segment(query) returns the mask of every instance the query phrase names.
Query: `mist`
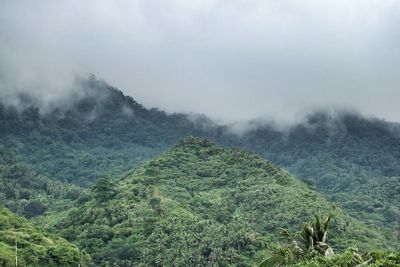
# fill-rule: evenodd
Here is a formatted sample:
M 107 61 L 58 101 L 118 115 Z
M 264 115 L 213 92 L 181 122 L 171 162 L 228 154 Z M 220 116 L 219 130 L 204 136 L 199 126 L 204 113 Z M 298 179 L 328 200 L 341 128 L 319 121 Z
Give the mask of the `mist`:
M 171 112 L 184 112 L 203 113 L 219 121 L 227 122 L 242 121 L 258 118 L 277 121 L 292 121 L 316 108 L 341 108 L 358 110 L 361 114 L 372 115 L 394 121 L 400 121 L 399 99 L 400 39 L 400 2 L 392 0 L 384 1 L 264 1 L 258 0 L 244 1 L 206 0 L 180 1 L 128 0 L 114 1 L 98 0 L 94 1 L 4 0 L 0 2 L 0 95 L 12 102 L 13 96 L 22 92 L 32 94 L 44 104 L 64 98 L 76 87 L 76 77 L 91 72 L 147 107 L 156 107 Z

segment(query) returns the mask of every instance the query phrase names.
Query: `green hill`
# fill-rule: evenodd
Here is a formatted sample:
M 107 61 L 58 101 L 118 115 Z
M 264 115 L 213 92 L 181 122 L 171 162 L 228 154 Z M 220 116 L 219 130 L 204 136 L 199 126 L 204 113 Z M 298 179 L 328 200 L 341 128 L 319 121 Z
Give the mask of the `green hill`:
M 332 243 L 337 251 L 354 244 L 362 248 L 390 247 L 389 237 L 384 236 L 376 229 L 372 230 L 344 213 L 317 193 L 279 168 L 254 154 L 236 149 L 225 149 L 200 138 L 187 138 L 180 141 L 173 149 L 150 161 L 145 163 L 135 170 L 114 180 L 101 179 L 94 188 L 88 199 L 78 207 L 71 210 L 66 219 L 59 220 L 55 226 L 63 236 L 91 254 L 95 263 L 102 266 L 229 266 L 249 266 L 261 259 L 263 250 L 276 244 L 281 228 L 293 229 L 306 220 L 316 211 L 326 214 L 331 213 L 335 214 Z
M 400 136 L 399 125 L 376 119 L 368 119 L 356 114 L 347 112 L 337 113 L 321 112 L 309 115 L 305 122 L 294 125 L 286 131 L 278 131 L 271 127 L 261 127 L 248 132 L 238 144 L 259 153 L 276 164 L 283 167 L 307 183 L 312 185 L 322 194 L 355 217 L 373 225 L 386 228 L 390 231 L 397 232 L 400 228 Z
M 39 267 L 46 266 L 79 266 L 86 266 L 89 259 L 82 254 L 76 246 L 72 245 L 65 240 L 54 235 L 47 234 L 33 226 L 25 219 L 15 215 L 7 209 L 0 206 L 0 266 L 10 267 L 15 265 L 15 246 L 17 241 L 18 266 L 35 266 Z

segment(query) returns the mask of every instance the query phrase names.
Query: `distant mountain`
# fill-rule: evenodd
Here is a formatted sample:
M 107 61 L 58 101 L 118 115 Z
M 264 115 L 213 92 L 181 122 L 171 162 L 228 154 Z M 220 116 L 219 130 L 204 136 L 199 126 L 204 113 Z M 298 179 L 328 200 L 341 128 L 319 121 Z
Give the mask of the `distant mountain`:
M 390 238 L 350 217 L 305 184 L 255 154 L 237 149 L 222 148 L 204 139 L 190 137 L 182 140 L 172 149 L 143 164 L 138 168 L 116 179 L 101 178 L 87 199 L 71 211 L 66 217 L 55 224 L 55 228 L 65 237 L 89 253 L 97 265 L 106 266 L 249 266 L 261 259 L 262 251 L 277 242 L 281 227 L 292 229 L 310 218 L 315 211 L 325 214 L 333 213 L 335 220 L 333 224 L 332 244 L 339 250 L 351 245 L 356 245 L 362 248 L 383 248 L 391 246 Z
M 90 260 L 83 255 L 76 246 L 72 245 L 65 240 L 55 235 L 47 234 L 33 226 L 25 219 L 17 216 L 4 207 L 0 206 L 0 266 L 11 267 L 16 265 L 16 259 L 15 248 L 17 245 L 17 254 L 18 266 L 48 267 L 53 266 L 87 266 Z
M 217 128 L 206 127 L 213 122 L 203 117 L 190 118 L 184 114 L 173 114 L 169 115 L 156 109 L 146 109 L 129 97 L 104 82 L 98 80 L 91 76 L 77 85 L 76 93 L 66 100 L 56 105 L 49 111 L 43 113 L 35 100 L 26 95 L 21 96 L 23 104 L 17 107 L 4 104 L 0 105 L 0 139 L 4 148 L 15 150 L 20 159 L 31 164 L 33 168 L 43 175 L 83 185 L 89 185 L 103 174 L 113 175 L 130 169 L 139 163 L 158 154 L 171 146 L 181 137 L 191 135 L 212 136 L 217 135 Z

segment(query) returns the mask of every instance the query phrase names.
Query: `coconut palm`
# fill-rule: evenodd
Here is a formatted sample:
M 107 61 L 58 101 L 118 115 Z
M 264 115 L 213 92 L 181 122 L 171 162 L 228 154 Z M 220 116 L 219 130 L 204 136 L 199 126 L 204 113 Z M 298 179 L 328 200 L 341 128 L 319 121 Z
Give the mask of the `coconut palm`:
M 325 220 L 321 220 L 319 215 L 315 214 L 314 221 L 310 224 L 303 225 L 301 231 L 298 235 L 294 236 L 289 231 L 285 230 L 282 231 L 282 235 L 286 237 L 289 242 L 288 246 L 273 251 L 271 255 L 260 264 L 260 267 L 275 267 L 282 266 L 291 261 L 295 262 L 304 259 L 309 258 L 316 254 L 320 254 L 326 257 L 332 257 L 334 253 L 331 247 L 326 243 L 327 233 L 331 220 L 332 216 L 328 216 Z

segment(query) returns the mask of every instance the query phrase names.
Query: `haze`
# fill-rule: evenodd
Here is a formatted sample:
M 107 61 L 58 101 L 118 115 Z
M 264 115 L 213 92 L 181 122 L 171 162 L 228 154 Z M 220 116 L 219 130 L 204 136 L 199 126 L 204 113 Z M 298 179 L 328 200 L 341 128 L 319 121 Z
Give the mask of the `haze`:
M 26 90 L 48 101 L 62 96 L 73 87 L 73 76 L 92 72 L 148 107 L 156 107 L 172 112 L 180 111 L 202 113 L 223 121 L 235 121 L 261 117 L 289 119 L 310 109 L 329 107 L 351 108 L 393 121 L 400 121 L 399 91 L 400 47 L 400 2 L 363 0 L 355 1 L 271 1 L 253 0 L 227 1 L 223 0 L 157 1 L 152 0 L 120 1 L 93 0 L 89 1 L 65 0 L 53 1 L 49 0 L 31 1 L 1 0 L 0 5 L 0 89 L 3 96 Z

